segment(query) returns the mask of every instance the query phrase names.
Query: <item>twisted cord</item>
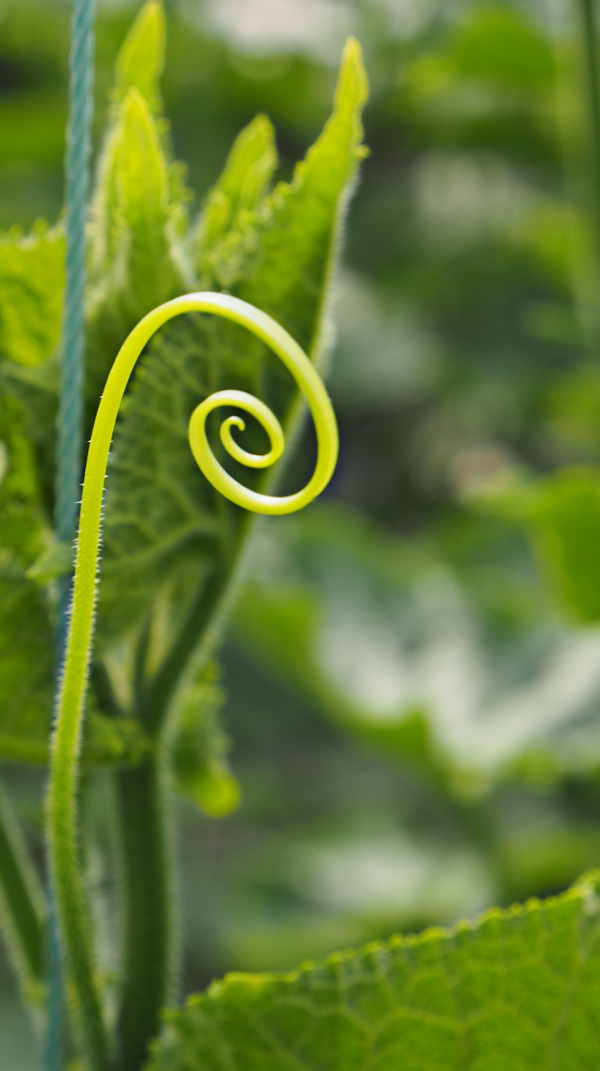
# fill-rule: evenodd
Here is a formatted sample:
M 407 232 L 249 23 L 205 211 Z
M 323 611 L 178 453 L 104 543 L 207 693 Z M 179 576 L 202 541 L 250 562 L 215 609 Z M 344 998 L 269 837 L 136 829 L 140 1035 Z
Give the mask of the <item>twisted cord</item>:
M 63 317 L 58 415 L 55 497 L 55 528 L 58 541 L 71 543 L 75 534 L 81 478 L 84 370 L 83 366 L 86 265 L 86 210 L 90 181 L 89 167 L 93 105 L 95 0 L 74 0 L 71 24 L 71 44 L 69 60 L 69 113 L 65 170 L 66 277 Z M 60 941 L 52 886 L 48 888 L 49 912 L 47 947 L 47 1024 L 44 1052 L 45 1071 L 61 1071 L 64 1064 L 63 1041 L 63 986 Z M 72 580 L 66 576 L 60 580 L 57 646 L 57 686 L 64 657 L 67 629 L 67 614 Z
M 55 520 L 58 539 L 71 543 L 75 533 L 77 508 L 80 495 L 82 452 L 84 322 L 84 297 L 86 278 L 86 209 L 90 183 L 89 166 L 93 101 L 94 0 L 74 0 L 71 28 L 72 40 L 70 58 L 70 108 L 67 141 L 66 172 L 66 284 L 62 334 L 62 350 L 58 420 L 57 464 Z

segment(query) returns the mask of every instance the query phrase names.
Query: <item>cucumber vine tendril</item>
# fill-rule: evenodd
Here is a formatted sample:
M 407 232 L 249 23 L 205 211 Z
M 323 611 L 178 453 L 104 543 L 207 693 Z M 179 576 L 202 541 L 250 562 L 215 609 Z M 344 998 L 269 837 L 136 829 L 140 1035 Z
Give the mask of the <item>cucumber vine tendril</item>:
M 256 418 L 269 436 L 270 448 L 263 456 L 249 453 L 234 440 L 232 429 L 244 430 L 245 424 L 240 416 L 228 416 L 220 426 L 221 439 L 229 455 L 247 466 L 259 469 L 274 464 L 286 447 L 280 423 L 265 403 L 240 390 L 220 390 L 198 404 L 189 422 L 189 441 L 195 460 L 209 482 L 229 500 L 249 510 L 265 514 L 284 514 L 300 509 L 318 495 L 328 483 L 337 461 L 338 435 L 334 412 L 320 377 L 302 349 L 284 329 L 268 315 L 240 299 L 217 293 L 192 293 L 167 302 L 146 315 L 130 333 L 119 352 L 107 380 L 94 423 L 83 483 L 71 616 L 52 749 L 48 805 L 50 853 L 62 937 L 85 1054 L 92 1071 L 110 1071 L 111 1049 L 95 963 L 90 912 L 82 880 L 79 853 L 76 798 L 86 682 L 92 647 L 95 596 L 99 554 L 102 502 L 109 451 L 122 398 L 134 367 L 147 342 L 161 326 L 174 317 L 187 312 L 210 312 L 242 325 L 268 345 L 289 370 L 311 410 L 317 437 L 317 460 L 313 475 L 303 490 L 280 498 L 249 490 L 227 473 L 213 454 L 206 435 L 206 421 L 210 412 L 222 406 L 239 407 Z

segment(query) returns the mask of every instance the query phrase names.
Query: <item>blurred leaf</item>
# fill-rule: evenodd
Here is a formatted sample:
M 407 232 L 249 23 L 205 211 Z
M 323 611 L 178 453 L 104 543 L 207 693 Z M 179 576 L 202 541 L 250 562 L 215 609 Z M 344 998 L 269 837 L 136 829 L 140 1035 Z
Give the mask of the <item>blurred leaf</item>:
M 187 222 L 186 204 L 190 196 L 184 185 L 182 165 L 173 162 L 166 121 L 160 115 L 159 79 L 164 62 L 165 13 L 157 0 L 151 0 L 141 10 L 119 54 L 113 91 L 114 106 L 97 170 L 97 178 L 93 197 L 89 240 L 91 288 L 88 297 L 88 345 L 87 362 L 88 394 L 95 404 L 118 349 L 135 323 L 155 306 L 190 289 L 182 238 Z
M 514 776 L 547 779 L 566 769 L 591 769 L 600 763 L 597 694 L 600 683 L 600 631 L 566 632 L 550 619 L 497 620 L 479 605 L 448 566 L 420 555 L 344 511 L 314 507 L 308 516 L 281 522 L 276 543 L 264 532 L 251 583 L 244 590 L 236 618 L 242 641 L 268 668 L 284 675 L 336 720 L 380 748 L 411 758 L 442 780 L 454 793 L 467 794 L 485 787 L 491 778 Z
M 55 688 L 55 633 L 51 623 L 52 609 L 46 592 L 36 583 L 28 578 L 16 560 L 0 547 L 0 759 L 26 763 L 42 764 L 47 762 L 50 730 Z M 92 694 L 87 715 L 83 759 L 84 765 L 112 764 L 129 764 L 139 762 L 150 745 L 135 719 L 103 717 L 96 709 Z
M 154 113 L 159 113 L 161 109 L 160 78 L 164 67 L 166 39 L 165 13 L 162 4 L 157 0 L 147 0 L 132 26 L 120 50 L 116 61 L 115 94 L 116 99 L 123 99 L 131 88 L 135 88 L 147 102 Z
M 51 607 L 46 593 L 27 576 L 27 571 L 43 551 L 48 541 L 48 532 L 39 504 L 39 489 L 32 445 L 23 433 L 22 409 L 10 394 L 4 391 L 0 398 L 0 446 L 3 458 L 0 474 L 0 758 L 11 758 L 24 761 L 44 761 L 52 707 L 52 686 L 54 667 L 54 639 L 51 624 Z
M 439 42 L 428 47 L 409 64 L 401 85 L 408 113 L 419 130 L 426 130 L 430 141 L 440 144 L 451 142 L 499 148 L 510 158 L 522 158 L 556 162 L 558 145 L 554 112 L 556 71 L 553 41 L 538 22 L 513 4 L 483 2 L 466 6 L 458 20 L 451 24 Z
M 581 467 L 560 469 L 550 476 L 487 496 L 484 500 L 491 511 L 510 516 L 524 525 L 531 536 L 548 582 L 563 612 L 573 621 L 580 624 L 594 624 L 600 622 L 600 576 L 598 568 L 598 548 L 600 544 L 600 469 Z
M 532 206 L 516 236 L 517 241 L 521 242 L 534 261 L 566 297 L 571 303 L 574 284 L 583 276 L 589 277 L 588 291 L 597 280 L 595 260 L 596 256 L 593 234 L 593 227 L 589 215 L 572 204 L 555 202 L 545 199 L 539 199 Z M 571 306 L 569 310 L 572 319 L 576 311 Z M 578 334 L 581 341 L 581 328 L 579 324 Z M 571 328 L 571 342 L 574 333 Z
M 4 236 L 0 241 L 0 361 L 7 358 L 19 365 L 29 367 L 38 365 L 54 355 L 59 341 L 64 275 L 64 239 L 62 228 L 50 229 L 39 223 L 30 235 L 24 236 L 17 231 Z
M 230 770 L 227 761 L 229 742 L 220 724 L 219 716 L 223 701 L 223 693 L 216 680 L 216 666 L 204 667 L 199 680 L 195 684 L 184 689 L 172 715 L 176 728 L 171 750 L 171 762 L 175 788 L 183 796 L 187 798 L 207 814 L 213 817 L 223 817 L 237 808 L 240 797 L 239 785 Z
M 576 369 L 569 369 L 568 373 L 553 383 L 548 392 L 546 402 L 548 417 L 553 432 L 563 440 L 585 449 L 588 456 L 600 446 L 600 377 L 594 364 L 581 363 Z
M 7 390 L 0 397 L 0 446 L 2 453 L 2 463 L 0 467 L 0 515 L 2 522 L 0 529 L 0 548 L 7 550 L 25 566 L 31 566 L 46 545 L 48 532 L 40 505 L 40 490 L 35 455 L 31 442 L 25 433 L 26 424 L 22 407 Z
M 368 96 L 368 86 L 359 44 L 351 38 L 346 45 L 336 90 L 333 113 L 316 143 L 309 151 L 304 162 L 297 165 L 292 182 L 278 184 L 258 215 L 255 251 L 244 275 L 240 274 L 236 292 L 280 321 L 316 361 L 322 356 L 323 340 L 322 333 L 326 325 L 324 309 L 338 250 L 339 234 L 356 174 L 357 165 L 368 152 L 362 144 L 361 114 Z
M 497 3 L 480 3 L 473 6 L 465 19 L 456 30 L 447 52 L 447 64 L 455 73 L 480 82 L 501 85 L 511 92 L 522 89 L 528 92 L 538 88 L 545 88 L 552 85 L 554 74 L 554 63 L 551 39 L 535 23 L 515 7 Z
M 552 1060 L 562 1068 L 591 1066 L 599 1051 L 596 1033 L 592 1026 L 600 981 L 598 906 L 599 876 L 591 873 L 562 897 L 504 911 L 494 909 L 473 924 L 462 923 L 451 931 L 432 930 L 413 938 L 396 937 L 384 944 L 373 943 L 360 952 L 340 954 L 287 975 L 232 975 L 210 987 L 206 994 L 191 997 L 183 1011 L 168 1011 L 162 1038 L 156 1043 L 147 1071 L 173 1071 L 281 1071 L 294 1065 L 310 1071 L 327 1067 L 328 1071 L 420 1071 L 425 1067 L 442 1071 L 467 1059 L 470 1067 L 538 1069 L 541 1062 Z
M 45 595 L 33 581 L 28 581 L 21 566 L 4 551 L 0 550 L 0 757 L 27 762 L 43 762 L 46 758 L 52 706 L 54 659 L 54 639 Z
M 147 103 L 136 88 L 131 88 L 120 105 L 99 166 L 99 179 L 94 198 L 94 222 L 91 238 L 93 277 L 97 281 L 91 304 L 90 341 L 90 370 L 95 378 L 105 374 L 117 353 L 118 345 L 138 319 L 152 308 L 186 289 L 180 252 L 177 248 L 176 223 L 182 207 L 180 202 L 172 200 L 169 163 L 162 146 L 156 122 Z M 103 323 L 109 318 L 108 330 Z M 109 337 L 113 347 L 109 351 Z
M 232 148 L 223 173 L 210 193 L 191 238 L 191 253 L 199 279 L 210 278 L 219 273 L 219 262 L 228 262 L 232 257 L 227 245 L 242 239 L 244 216 L 256 211 L 262 202 L 277 164 L 277 156 L 272 125 L 266 116 L 257 116 L 238 136 Z
M 413 75 L 423 92 L 436 94 L 443 88 L 460 92 L 461 84 L 469 82 L 503 91 L 509 100 L 519 94 L 545 90 L 552 86 L 555 70 L 551 41 L 525 13 L 510 5 L 495 3 L 479 3 L 471 6 L 460 21 L 454 25 L 438 50 L 429 50 L 413 69 Z

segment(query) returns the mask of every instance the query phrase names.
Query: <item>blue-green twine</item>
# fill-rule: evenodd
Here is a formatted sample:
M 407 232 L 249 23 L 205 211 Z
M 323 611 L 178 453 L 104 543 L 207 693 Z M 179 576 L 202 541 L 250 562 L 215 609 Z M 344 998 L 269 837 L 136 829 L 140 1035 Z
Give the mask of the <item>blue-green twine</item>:
M 66 280 L 63 316 L 58 417 L 55 498 L 55 528 L 58 541 L 70 543 L 74 540 L 80 495 L 83 447 L 86 250 L 86 217 L 90 179 L 91 129 L 93 110 L 95 0 L 74 0 L 71 24 L 71 44 L 69 62 L 69 117 L 68 121 L 65 186 Z M 49 887 L 49 918 L 47 948 L 47 969 L 48 991 L 44 1064 L 46 1071 L 64 1071 L 63 982 L 58 924 L 52 891 Z M 71 579 L 66 576 L 61 582 L 59 596 L 59 621 L 57 641 L 57 681 L 61 670 L 65 646 Z
M 83 386 L 84 374 L 83 364 L 86 267 L 86 215 L 90 181 L 91 125 L 93 106 L 94 16 L 94 0 L 74 0 L 71 31 L 70 76 L 70 109 L 67 139 L 65 216 L 67 248 L 65 301 L 63 319 L 62 350 L 58 428 L 55 522 L 58 539 L 70 543 L 74 538 L 81 483 L 82 459 Z

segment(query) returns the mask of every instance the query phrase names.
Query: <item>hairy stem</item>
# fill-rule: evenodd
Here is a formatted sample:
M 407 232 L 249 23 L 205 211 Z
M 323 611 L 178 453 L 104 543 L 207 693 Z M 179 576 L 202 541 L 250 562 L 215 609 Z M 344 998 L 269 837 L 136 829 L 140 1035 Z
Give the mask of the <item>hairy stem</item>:
M 42 985 L 44 965 L 44 897 L 14 815 L 4 791 L 0 787 L 0 917 L 10 953 L 18 972 L 26 999 L 31 1000 Z
M 171 882 L 172 867 L 170 858 L 166 795 L 161 758 L 155 754 L 138 767 L 120 771 L 117 776 L 123 847 L 123 864 L 125 895 L 125 955 L 123 991 L 118 1027 L 118 1071 L 131 1071 L 143 1065 L 149 1041 L 158 1033 L 160 1011 L 169 996 L 173 963 L 173 924 Z
M 219 569 L 208 584 L 200 590 L 164 662 L 147 688 L 141 691 L 135 712 L 155 740 L 155 753 L 140 767 L 120 771 L 118 775 L 126 897 L 124 984 L 118 1029 L 119 1069 L 125 1071 L 140 1064 L 158 1030 L 160 1012 L 169 993 L 176 959 L 174 944 L 175 937 L 173 895 L 168 839 L 168 796 L 160 758 L 168 748 L 165 739 L 170 703 L 192 659 L 199 661 L 209 656 L 216 638 L 218 620 L 223 617 L 238 570 L 230 564 L 230 569 Z

